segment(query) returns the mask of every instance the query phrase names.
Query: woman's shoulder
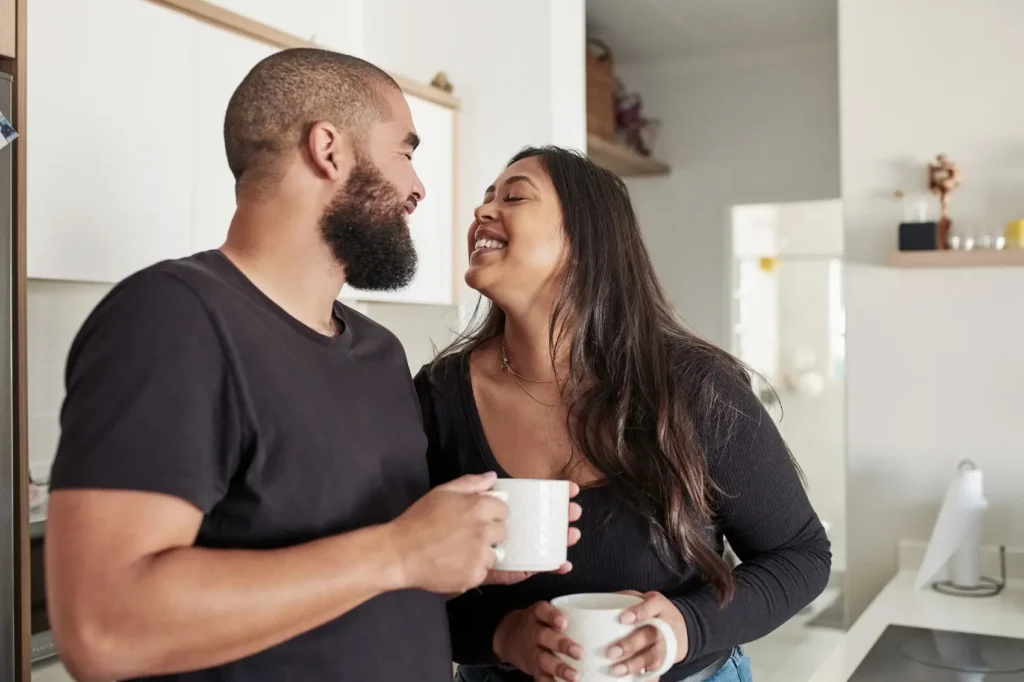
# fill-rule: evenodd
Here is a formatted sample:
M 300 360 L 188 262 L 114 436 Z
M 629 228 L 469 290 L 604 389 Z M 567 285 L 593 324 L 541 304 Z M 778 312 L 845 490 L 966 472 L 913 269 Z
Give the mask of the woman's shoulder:
M 421 396 L 425 393 L 438 393 L 450 396 L 458 387 L 458 383 L 463 377 L 468 367 L 468 359 L 469 351 L 459 351 L 439 356 L 430 362 L 422 366 L 414 378 L 414 383 Z

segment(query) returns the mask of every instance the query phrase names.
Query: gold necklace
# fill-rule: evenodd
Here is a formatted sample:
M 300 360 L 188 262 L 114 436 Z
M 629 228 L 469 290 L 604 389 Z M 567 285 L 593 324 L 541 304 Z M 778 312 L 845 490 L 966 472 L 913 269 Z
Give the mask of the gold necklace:
M 545 381 L 533 379 L 518 374 L 510 365 L 508 361 L 506 347 L 504 337 L 500 341 L 500 347 L 502 363 L 501 370 L 511 375 L 514 380 L 528 397 L 539 404 L 550 407 L 556 407 L 566 404 L 565 399 L 557 403 L 549 403 L 542 401 L 537 398 L 523 385 L 521 380 L 537 384 L 554 384 L 555 380 L 547 380 Z

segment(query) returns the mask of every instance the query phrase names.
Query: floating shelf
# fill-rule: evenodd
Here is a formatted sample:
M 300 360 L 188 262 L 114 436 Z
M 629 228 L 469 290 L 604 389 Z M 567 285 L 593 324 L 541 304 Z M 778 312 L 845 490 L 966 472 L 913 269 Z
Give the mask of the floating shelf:
M 651 176 L 666 175 L 671 171 L 669 166 L 652 158 L 644 156 L 622 145 L 608 141 L 594 135 L 587 135 L 587 154 L 596 164 L 615 173 L 621 177 Z
M 955 250 L 911 251 L 896 252 L 891 256 L 890 265 L 894 267 L 919 268 L 991 267 L 1012 266 L 1024 266 L 1024 248 L 1007 248 L 1002 250 L 986 249 L 978 249 L 969 251 Z

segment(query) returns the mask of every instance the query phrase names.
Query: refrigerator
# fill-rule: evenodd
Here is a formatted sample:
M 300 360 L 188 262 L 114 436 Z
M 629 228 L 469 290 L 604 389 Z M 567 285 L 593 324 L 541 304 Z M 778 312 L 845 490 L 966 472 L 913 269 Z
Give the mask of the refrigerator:
M 15 682 L 18 677 L 16 650 L 19 644 L 18 638 L 17 613 L 20 598 L 17 573 L 20 569 L 20 554 L 16 541 L 15 525 L 18 521 L 16 486 L 20 484 L 17 477 L 16 454 L 14 442 L 13 351 L 13 249 L 14 229 L 12 208 L 14 189 L 13 176 L 15 142 L 0 149 L 0 682 Z M 10 120 L 12 116 L 13 89 L 12 77 L 0 72 L 0 109 Z

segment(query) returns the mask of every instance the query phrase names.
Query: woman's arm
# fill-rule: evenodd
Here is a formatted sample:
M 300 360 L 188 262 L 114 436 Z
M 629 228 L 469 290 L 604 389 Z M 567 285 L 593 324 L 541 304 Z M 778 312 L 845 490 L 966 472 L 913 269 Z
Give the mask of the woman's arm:
M 737 420 L 728 438 L 717 442 L 713 436 L 707 446 L 711 477 L 722 490 L 717 506 L 717 524 L 742 563 L 734 569 L 735 597 L 726 605 L 721 607 L 716 589 L 710 585 L 689 593 L 668 595 L 687 623 L 688 659 L 696 658 L 709 651 L 719 651 L 760 638 L 786 622 L 822 592 L 828 582 L 831 565 L 830 544 L 823 527 L 809 501 L 798 470 L 771 417 L 749 387 L 730 380 L 722 380 L 723 397 L 737 413 Z

